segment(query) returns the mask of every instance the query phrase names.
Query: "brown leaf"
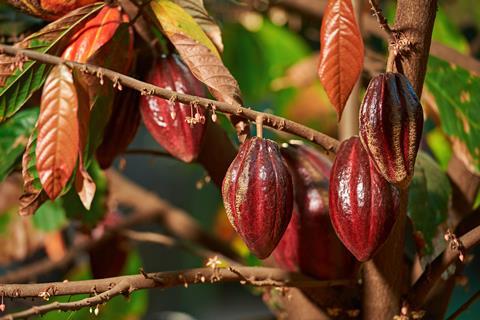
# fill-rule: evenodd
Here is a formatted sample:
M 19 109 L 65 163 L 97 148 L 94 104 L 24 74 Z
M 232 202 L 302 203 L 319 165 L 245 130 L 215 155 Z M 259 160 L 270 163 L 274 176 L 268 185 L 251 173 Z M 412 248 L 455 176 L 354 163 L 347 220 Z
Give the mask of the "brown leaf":
M 42 94 L 40 113 L 38 121 L 38 139 L 36 151 L 37 163 L 36 165 L 42 185 L 49 198 L 53 200 L 59 195 L 71 176 L 77 162 L 79 145 L 79 127 L 77 115 L 78 103 L 76 90 L 71 72 L 65 65 L 58 65 L 53 68 L 48 77 L 44 86 Z
M 220 29 L 212 17 L 209 15 L 204 6 L 203 0 L 172 0 L 179 5 L 194 18 L 194 20 L 198 23 L 220 52 L 223 52 L 223 45 L 221 33 Z
M 356 20 L 351 0 L 329 0 L 325 9 L 322 23 L 320 39 L 321 43 L 320 62 L 318 71 L 319 77 L 328 95 L 330 100 L 337 110 L 339 120 L 340 119 L 347 100 L 363 68 L 364 50 L 363 41 Z
M 87 210 L 90 210 L 91 204 L 95 195 L 96 187 L 95 183 L 85 168 L 83 162 L 83 158 L 80 153 L 80 159 L 79 164 L 76 175 L 75 182 L 75 189 L 77 192 L 82 203 Z
M 48 198 L 40 183 L 38 176 L 35 176 L 36 172 L 36 165 L 35 152 L 37 137 L 37 131 L 35 130 L 30 137 L 27 147 L 22 160 L 22 174 L 24 183 L 23 188 L 23 193 L 19 200 L 19 214 L 23 216 L 29 215 L 33 215 L 36 211 Z
M 177 32 L 177 34 L 170 34 L 169 37 L 172 42 L 193 74 L 201 81 L 207 85 L 213 96 L 219 100 L 235 105 L 241 105 L 242 101 L 240 91 L 238 84 L 229 71 L 223 64 L 222 60 L 218 56 L 214 54 L 206 47 L 187 36 Z

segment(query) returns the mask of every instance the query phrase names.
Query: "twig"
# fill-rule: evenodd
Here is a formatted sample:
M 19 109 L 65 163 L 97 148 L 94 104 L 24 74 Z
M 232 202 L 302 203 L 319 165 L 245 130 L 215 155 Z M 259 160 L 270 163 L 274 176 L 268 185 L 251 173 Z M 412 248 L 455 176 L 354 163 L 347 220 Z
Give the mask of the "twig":
M 456 319 L 473 304 L 476 300 L 480 298 L 480 290 L 473 295 L 462 305 L 449 317 L 448 318 L 447 320 L 452 320 Z
M 92 297 L 87 298 L 77 301 L 61 303 L 63 302 L 55 302 L 48 304 L 40 306 L 35 306 L 27 310 L 7 315 L 1 318 L 0 319 L 7 319 L 11 320 L 16 319 L 21 319 L 28 318 L 34 316 L 39 316 L 55 310 L 67 311 L 71 311 L 78 310 L 85 307 L 97 306 L 106 302 L 110 300 L 114 297 L 129 291 L 130 285 L 128 281 L 120 281 L 120 282 L 112 287 L 112 288 Z
M 445 270 L 453 263 L 457 260 L 461 252 L 448 245 L 444 252 L 436 258 L 433 262 L 426 266 L 425 270 L 420 277 L 412 287 L 408 296 L 408 300 L 413 307 L 416 308 L 421 307 L 430 291 Z M 463 245 L 465 251 L 469 250 L 480 243 L 480 226 L 478 226 L 459 238 L 459 240 Z
M 125 151 L 124 154 L 135 155 L 149 155 L 163 157 L 168 157 L 174 159 L 169 153 L 163 151 L 148 149 L 129 149 Z
M 315 280 L 302 274 L 289 272 L 282 269 L 265 267 L 249 267 L 239 266 L 234 269 L 243 275 L 241 276 L 231 271 L 227 268 L 219 268 L 215 271 L 211 267 L 189 269 L 177 271 L 173 271 L 150 273 L 143 274 L 122 276 L 110 278 L 76 281 L 71 281 L 31 284 L 12 284 L 0 285 L 0 292 L 4 292 L 4 297 L 19 298 L 28 298 L 39 297 L 42 292 L 49 292 L 49 297 L 79 294 L 90 294 L 95 292 L 100 293 L 107 291 L 120 282 L 125 281 L 129 283 L 135 290 L 153 288 L 169 288 L 181 285 L 203 283 L 199 276 L 203 276 L 208 279 L 217 272 L 220 277 L 222 282 L 235 282 L 250 278 L 254 278 L 258 280 L 265 280 L 269 279 L 277 282 L 283 286 L 307 288 L 318 287 L 347 286 L 352 286 L 356 283 L 352 280 L 326 280 L 328 281 Z
M 389 43 L 393 43 L 397 41 L 396 36 L 394 32 L 390 27 L 387 20 L 383 14 L 383 13 L 379 5 L 376 0 L 369 0 L 370 5 L 374 15 L 375 15 L 378 23 L 382 29 L 386 32 L 388 39 Z
M 30 50 L 26 50 L 11 46 L 0 44 L 0 50 L 8 54 L 13 55 L 20 54 L 28 58 L 52 65 L 65 64 L 71 69 L 75 69 L 88 74 L 97 75 L 101 74 L 104 77 L 113 80 L 117 79 L 123 85 L 139 91 L 144 95 L 154 95 L 166 99 L 170 99 L 174 97 L 180 102 L 188 104 L 195 103 L 207 109 L 211 109 L 215 105 L 215 110 L 223 113 L 240 116 L 253 121 L 261 114 L 264 119 L 264 125 L 280 131 L 290 133 L 311 141 L 322 147 L 324 152 L 328 153 L 332 152 L 335 153 L 339 143 L 336 139 L 308 127 L 287 119 L 269 114 L 256 111 L 243 107 L 230 105 L 230 104 L 200 97 L 181 93 L 158 87 L 111 70 L 88 64 L 74 62 L 65 60 L 59 57 Z

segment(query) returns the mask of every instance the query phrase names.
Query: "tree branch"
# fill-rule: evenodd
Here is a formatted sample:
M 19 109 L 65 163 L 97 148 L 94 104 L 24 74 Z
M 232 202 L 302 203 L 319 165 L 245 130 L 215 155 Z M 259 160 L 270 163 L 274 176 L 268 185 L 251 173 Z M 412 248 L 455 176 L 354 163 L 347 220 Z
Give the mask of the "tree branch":
M 11 55 L 22 55 L 26 57 L 43 63 L 55 65 L 63 64 L 72 69 L 78 70 L 87 74 L 95 75 L 101 79 L 103 77 L 110 79 L 113 83 L 120 83 L 123 85 L 139 91 L 144 95 L 154 95 L 166 99 L 174 99 L 177 101 L 188 104 L 197 104 L 209 110 L 213 110 L 227 114 L 240 116 L 249 120 L 254 121 L 258 116 L 262 115 L 264 120 L 264 125 L 277 130 L 293 134 L 305 139 L 309 140 L 321 146 L 325 153 L 335 153 L 339 143 L 336 139 L 308 127 L 287 119 L 269 114 L 260 112 L 247 108 L 234 106 L 226 103 L 173 91 L 155 86 L 111 70 L 89 64 L 79 63 L 65 60 L 59 57 L 30 50 L 21 49 L 16 47 L 0 44 L 0 50 Z
M 436 258 L 433 262 L 426 266 L 425 270 L 423 273 L 413 286 L 410 291 L 407 299 L 410 305 L 413 309 L 420 308 L 423 304 L 428 294 L 442 274 L 452 263 L 456 262 L 460 254 L 460 251 L 448 246 L 443 253 Z M 465 251 L 469 250 L 480 243 L 480 226 L 478 226 L 473 229 L 462 236 L 459 239 L 462 244 Z
M 149 273 L 102 279 L 66 282 L 59 282 L 36 284 L 20 284 L 0 285 L 0 291 L 5 297 L 18 298 L 39 297 L 50 298 L 58 296 L 81 294 L 95 294 L 95 296 L 78 301 L 66 303 L 56 302 L 42 306 L 37 306 L 25 311 L 4 316 L 0 318 L 2 320 L 23 318 L 34 315 L 40 315 L 55 310 L 77 310 L 83 307 L 99 305 L 106 302 L 120 294 L 129 294 L 137 290 L 153 288 L 169 288 L 179 286 L 186 286 L 196 284 L 224 282 L 238 282 L 260 287 L 295 287 L 306 288 L 319 287 L 350 286 L 355 284 L 352 280 L 336 280 L 322 281 L 314 280 L 301 274 L 288 272 L 283 269 L 259 267 L 238 267 L 220 268 L 214 267 L 192 269 L 180 271 Z

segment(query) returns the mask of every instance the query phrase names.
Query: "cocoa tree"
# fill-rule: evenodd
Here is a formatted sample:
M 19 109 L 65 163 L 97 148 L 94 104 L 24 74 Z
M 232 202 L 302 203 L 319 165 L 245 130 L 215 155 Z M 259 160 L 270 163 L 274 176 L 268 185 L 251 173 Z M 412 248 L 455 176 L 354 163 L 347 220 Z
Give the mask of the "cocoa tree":
M 4 249 L 1 265 L 17 264 L 0 277 L 2 319 L 17 319 L 63 311 L 82 317 L 82 309 L 103 317 L 140 317 L 144 310 L 128 315 L 123 306 L 132 305 L 145 289 L 232 282 L 259 288 L 273 316 L 283 319 L 443 319 L 456 282 L 473 259 L 472 250 L 480 241 L 478 200 L 480 164 L 478 114 L 472 111 L 477 101 L 480 63 L 461 50 L 469 45 L 448 19 L 439 6 L 436 0 L 363 1 L 359 0 L 235 2 L 207 1 L 208 12 L 202 0 L 95 1 L 11 0 L 1 10 L 20 10 L 38 19 L 20 16 L 21 36 L 10 27 L 0 47 L 0 200 Z M 190 215 L 118 173 L 125 167 L 125 156 L 135 154 L 165 157 L 202 166 L 206 173 L 199 186 L 213 181 L 223 200 L 219 226 L 227 229 L 228 236 L 203 227 Z M 132 242 L 151 242 L 200 257 L 205 264 L 189 269 L 165 272 L 146 272 L 128 245 Z M 316 92 L 298 100 L 287 112 L 277 107 L 274 113 L 244 104 L 261 105 L 270 94 L 274 103 L 284 104 L 291 88 L 300 96 L 313 86 Z M 56 282 L 31 281 L 57 270 L 75 270 L 87 254 L 89 277 L 70 274 Z M 132 142 L 142 125 L 163 150 L 132 149 Z M 319 33 L 320 52 L 312 55 L 301 36 L 308 37 L 313 25 Z M 136 226 L 155 223 L 162 226 L 166 234 L 132 230 Z M 458 318 L 479 296 L 477 287 L 474 294 L 449 317 Z M 18 310 L 17 300 L 35 297 L 32 307 Z M 395 14 L 395 24 L 389 24 L 380 5 Z M 241 71 L 253 63 L 254 78 Z M 43 250 L 44 258 L 31 261 L 31 256 Z M 307 27 L 294 30 L 299 17 Z M 225 23 L 223 31 L 212 16 Z M 318 80 L 325 96 L 318 95 Z

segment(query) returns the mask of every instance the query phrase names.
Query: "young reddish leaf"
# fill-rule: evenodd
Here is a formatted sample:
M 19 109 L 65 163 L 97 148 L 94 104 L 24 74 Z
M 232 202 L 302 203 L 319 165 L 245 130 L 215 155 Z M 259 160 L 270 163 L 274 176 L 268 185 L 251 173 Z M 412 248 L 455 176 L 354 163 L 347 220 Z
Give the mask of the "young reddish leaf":
M 23 216 L 34 214 L 39 207 L 49 198 L 43 189 L 36 169 L 36 157 L 35 153 L 37 142 L 37 131 L 35 128 L 29 139 L 22 161 L 22 174 L 24 182 L 23 193 L 19 200 L 19 214 Z
M 220 52 L 223 52 L 223 45 L 221 33 L 221 30 L 211 16 L 209 15 L 204 6 L 203 0 L 172 0 L 177 4 L 182 7 L 185 11 L 191 15 L 192 17 L 201 27 Z
M 83 63 L 87 61 L 97 50 L 112 39 L 118 27 L 125 19 L 123 17 L 119 7 L 110 7 L 106 6 L 99 12 L 97 16 L 86 23 L 86 25 L 73 36 L 69 45 L 65 50 L 61 56 L 65 59 Z
M 329 0 L 325 9 L 322 23 L 320 39 L 321 43 L 320 62 L 318 71 L 319 77 L 326 91 L 331 102 L 337 110 L 339 120 L 340 119 L 347 100 L 353 87 L 358 79 L 363 67 L 364 49 L 362 37 L 357 24 L 351 0 Z
M 40 113 L 38 121 L 38 139 L 36 151 L 37 163 L 36 165 L 43 188 L 51 199 L 55 199 L 61 192 L 67 183 L 75 167 L 78 158 L 79 138 L 79 126 L 77 117 L 78 103 L 76 90 L 71 72 L 65 65 L 58 65 L 53 68 L 49 75 L 43 88 Z
M 36 90 L 40 89 L 44 82 L 51 67 L 36 61 L 27 61 L 22 64 L 22 68 L 19 68 L 19 57 L 14 57 L 4 54 L 0 54 L 0 122 L 10 117 L 20 109 Z M 31 35 L 16 45 L 21 48 L 32 50 L 43 53 L 49 53 L 55 55 L 59 55 L 68 44 L 69 39 L 90 19 L 97 14 L 104 4 L 93 4 L 76 10 L 56 21 L 51 23 L 37 32 Z
M 61 230 L 45 233 L 44 238 L 45 250 L 49 259 L 55 262 L 59 261 L 64 257 L 67 252 L 66 246 Z
M 216 48 L 201 28 L 189 14 L 179 6 L 171 1 L 167 0 L 155 0 L 151 2 L 152 8 L 166 35 L 174 45 L 184 61 L 196 78 L 206 84 L 213 96 L 219 100 L 235 105 L 242 104 L 238 83 L 224 65 Z

